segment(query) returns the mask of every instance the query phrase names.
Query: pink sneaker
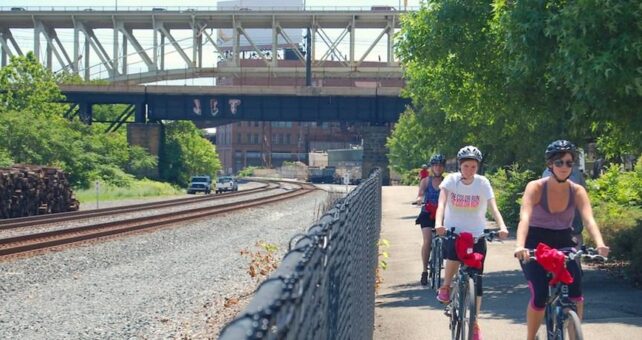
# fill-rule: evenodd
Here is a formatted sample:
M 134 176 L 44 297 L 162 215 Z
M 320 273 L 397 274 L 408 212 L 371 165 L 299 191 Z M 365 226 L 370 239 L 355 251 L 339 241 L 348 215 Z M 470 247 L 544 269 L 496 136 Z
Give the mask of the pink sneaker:
M 481 331 L 478 325 L 479 324 L 475 324 L 473 328 L 473 340 L 483 340 L 481 333 Z
M 450 289 L 448 286 L 444 286 L 440 288 L 439 289 L 437 297 L 437 300 L 442 303 L 446 304 L 450 302 Z

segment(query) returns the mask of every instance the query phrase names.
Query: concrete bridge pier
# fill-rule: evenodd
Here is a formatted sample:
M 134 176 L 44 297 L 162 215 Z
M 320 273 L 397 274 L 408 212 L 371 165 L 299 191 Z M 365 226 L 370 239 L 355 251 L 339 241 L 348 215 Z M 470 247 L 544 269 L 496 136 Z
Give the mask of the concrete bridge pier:
M 158 160 L 160 156 L 163 140 L 162 141 L 164 129 L 162 125 L 157 123 L 131 123 L 127 125 L 127 140 L 129 145 L 136 145 L 144 148 L 153 156 L 157 157 Z M 158 166 L 152 172 L 144 174 L 147 178 L 159 178 Z
M 384 123 L 377 124 L 373 123 L 363 125 L 358 129 L 363 139 L 363 149 L 362 172 L 363 178 L 366 178 L 373 169 L 379 167 L 382 171 L 382 185 L 390 185 L 390 175 L 386 144 L 387 138 L 391 131 L 391 125 Z

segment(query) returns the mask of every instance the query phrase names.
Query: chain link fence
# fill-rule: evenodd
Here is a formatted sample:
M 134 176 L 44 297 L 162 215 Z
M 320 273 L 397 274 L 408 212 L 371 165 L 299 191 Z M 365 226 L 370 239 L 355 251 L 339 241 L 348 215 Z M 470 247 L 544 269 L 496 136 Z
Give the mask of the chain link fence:
M 219 340 L 258 339 L 372 339 L 374 322 L 375 279 L 378 262 L 378 243 L 381 224 L 381 170 L 375 170 L 369 177 L 345 197 L 340 199 L 304 234 L 295 235 L 290 241 L 290 246 L 278 269 L 258 287 L 254 297 L 239 317 L 225 326 L 221 332 Z

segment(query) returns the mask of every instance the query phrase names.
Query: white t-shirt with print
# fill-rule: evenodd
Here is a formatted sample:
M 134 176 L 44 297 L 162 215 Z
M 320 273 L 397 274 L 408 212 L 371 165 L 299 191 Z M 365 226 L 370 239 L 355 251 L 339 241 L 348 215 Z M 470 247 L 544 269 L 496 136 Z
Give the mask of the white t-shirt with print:
M 482 236 L 486 223 L 486 213 L 488 200 L 494 198 L 494 193 L 490 184 L 487 178 L 476 174 L 471 184 L 467 185 L 461 181 L 461 173 L 457 172 L 447 176 L 440 185 L 440 188 L 447 190 L 447 197 L 444 214 L 444 226 L 449 230 L 454 227 L 456 233 L 469 232 L 475 237 Z

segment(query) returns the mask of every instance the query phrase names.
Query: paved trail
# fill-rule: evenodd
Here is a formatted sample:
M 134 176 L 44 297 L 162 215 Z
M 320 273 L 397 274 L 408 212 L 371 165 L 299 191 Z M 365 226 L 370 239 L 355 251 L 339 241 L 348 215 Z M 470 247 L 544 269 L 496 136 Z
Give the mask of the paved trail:
M 421 236 L 420 227 L 413 224 L 419 209 L 410 204 L 416 193 L 416 187 L 391 186 L 383 188 L 383 214 L 382 237 L 390 242 L 388 268 L 383 274 L 384 281 L 376 300 L 374 340 L 435 339 L 449 339 L 450 333 L 446 317 L 443 312 L 443 306 L 436 301 L 434 292 L 419 285 Z M 529 296 L 528 289 L 517 261 L 513 259 L 512 252 L 515 247 L 514 238 L 503 242 L 489 244 L 484 281 L 484 298 L 480 322 L 485 340 L 503 339 L 525 339 L 525 309 Z M 589 269 L 585 271 L 584 286 L 587 312 L 583 325 L 585 339 L 605 339 L 642 340 L 642 290 L 635 289 L 625 283 L 615 281 L 604 272 Z

